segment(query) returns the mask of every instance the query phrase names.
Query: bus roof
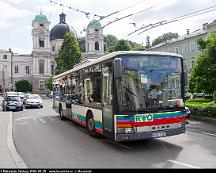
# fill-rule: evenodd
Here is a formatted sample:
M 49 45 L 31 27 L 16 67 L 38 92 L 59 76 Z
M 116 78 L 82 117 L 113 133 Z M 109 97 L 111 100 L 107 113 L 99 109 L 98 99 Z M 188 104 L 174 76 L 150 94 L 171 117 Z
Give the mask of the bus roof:
M 87 61 L 86 63 L 81 63 L 76 65 L 73 69 L 66 71 L 58 75 L 54 76 L 54 80 L 55 79 L 62 76 L 69 74 L 73 72 L 87 67 L 104 61 L 108 60 L 117 56 L 120 55 L 130 54 L 135 55 L 156 55 L 169 56 L 173 56 L 177 57 L 182 58 L 182 56 L 178 54 L 166 52 L 147 51 L 116 51 L 118 52 L 113 52 L 96 59 Z

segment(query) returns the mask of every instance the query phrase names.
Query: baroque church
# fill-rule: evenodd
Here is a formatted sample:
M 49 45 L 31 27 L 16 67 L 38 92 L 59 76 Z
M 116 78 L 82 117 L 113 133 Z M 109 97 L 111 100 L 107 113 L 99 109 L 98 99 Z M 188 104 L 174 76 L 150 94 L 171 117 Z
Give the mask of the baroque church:
M 45 86 L 45 82 L 50 76 L 54 75 L 55 67 L 56 67 L 55 58 L 62 44 L 64 39 L 64 35 L 69 32 L 74 34 L 77 39 L 78 37 L 74 28 L 66 23 L 66 16 L 63 12 L 59 15 L 60 19 L 58 24 L 56 25 L 50 30 L 50 22 L 45 15 L 40 12 L 40 14 L 35 16 L 34 20 L 32 22 L 32 33 L 33 49 L 31 54 L 21 54 L 13 53 L 11 49 L 7 50 L 0 50 L 0 84 L 4 89 L 8 90 L 15 89 L 15 83 L 20 80 L 24 79 L 29 81 L 32 85 L 34 93 L 44 94 L 48 92 Z M 99 57 L 104 54 L 104 42 L 103 31 L 101 28 L 101 23 L 96 20 L 92 20 L 88 25 L 86 29 L 86 42 L 85 44 L 86 48 L 86 52 L 82 54 L 81 58 L 84 62 L 87 59 L 94 59 Z

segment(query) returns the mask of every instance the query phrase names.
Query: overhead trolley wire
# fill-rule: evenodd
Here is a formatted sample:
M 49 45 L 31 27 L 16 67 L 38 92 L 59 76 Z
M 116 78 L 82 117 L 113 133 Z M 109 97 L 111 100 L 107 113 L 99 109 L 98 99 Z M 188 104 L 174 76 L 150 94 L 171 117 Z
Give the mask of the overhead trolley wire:
M 215 7 L 216 7 L 216 5 L 213 5 L 213 6 L 206 8 L 204 8 L 194 12 L 188 13 L 184 15 L 177 17 L 174 18 L 168 21 L 167 20 L 159 22 L 152 24 L 147 25 L 143 27 L 141 27 L 138 29 L 128 34 L 128 36 L 129 36 L 143 29 L 146 29 L 143 31 L 138 33 L 136 36 L 141 34 L 151 29 L 161 26 L 171 23 L 179 21 L 193 17 L 203 14 L 208 13 L 212 11 L 216 10 L 216 9 L 211 9 Z M 210 9 L 212 10 L 209 10 Z M 209 11 L 206 11 L 207 10 Z
M 102 28 L 103 28 L 113 23 L 126 18 L 133 16 L 146 11 L 151 10 L 151 9 L 159 6 L 165 3 L 163 2 L 161 3 L 159 3 L 157 4 L 144 9 L 134 13 L 132 13 L 128 15 L 124 16 L 120 18 L 116 18 L 116 19 L 108 23 L 101 27 Z M 169 0 L 164 1 L 166 2 Z

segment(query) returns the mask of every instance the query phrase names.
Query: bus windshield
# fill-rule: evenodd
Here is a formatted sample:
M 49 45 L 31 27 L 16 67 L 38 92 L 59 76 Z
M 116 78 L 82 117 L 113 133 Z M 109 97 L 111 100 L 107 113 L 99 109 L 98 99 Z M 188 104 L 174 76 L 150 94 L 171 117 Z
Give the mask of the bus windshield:
M 179 100 L 182 99 L 182 87 L 184 87 L 182 84 L 182 78 L 181 80 L 182 70 L 181 60 L 179 57 L 158 55 L 142 55 L 136 56 L 119 56 L 122 60 L 123 69 L 122 76 L 123 76 L 121 80 L 116 79 L 116 91 L 118 102 L 117 100 L 118 105 L 117 112 L 120 113 L 131 113 L 156 112 L 163 112 L 167 111 L 180 110 L 178 103 Z

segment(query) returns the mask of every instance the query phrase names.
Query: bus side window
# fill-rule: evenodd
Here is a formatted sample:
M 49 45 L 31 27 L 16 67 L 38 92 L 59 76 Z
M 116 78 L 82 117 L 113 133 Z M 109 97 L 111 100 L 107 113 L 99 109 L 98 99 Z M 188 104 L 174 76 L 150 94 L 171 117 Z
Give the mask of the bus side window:
M 90 67 L 87 69 L 85 69 L 84 84 L 85 82 L 85 101 L 91 103 L 89 102 L 101 103 L 101 71 L 101 67 L 100 65 L 96 65 L 91 67 Z

